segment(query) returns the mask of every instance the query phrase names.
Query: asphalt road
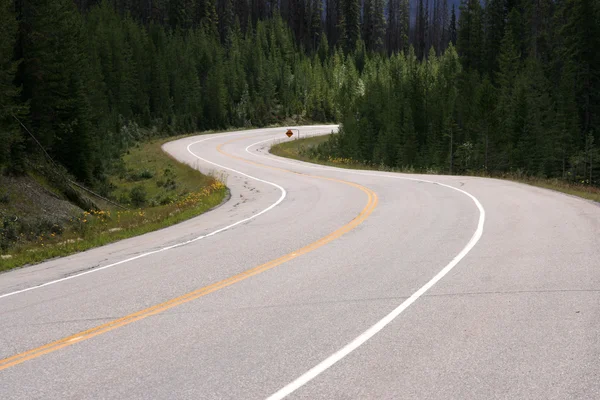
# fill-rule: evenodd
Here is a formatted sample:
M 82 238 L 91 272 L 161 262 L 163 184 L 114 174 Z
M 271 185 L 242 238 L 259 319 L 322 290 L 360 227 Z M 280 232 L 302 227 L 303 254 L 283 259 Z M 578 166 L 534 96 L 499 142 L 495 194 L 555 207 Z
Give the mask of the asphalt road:
M 219 208 L 177 226 L 78 254 L 0 275 L 0 399 L 262 399 L 267 398 L 332 399 L 600 399 L 600 209 L 597 204 L 555 192 L 506 181 L 470 177 L 424 176 L 335 169 L 283 159 L 268 154 L 268 148 L 274 140 L 287 140 L 282 129 L 265 129 L 182 139 L 165 145 L 165 150 L 183 162 L 225 176 L 232 197 Z M 335 127 L 301 127 L 302 135 L 326 133 Z

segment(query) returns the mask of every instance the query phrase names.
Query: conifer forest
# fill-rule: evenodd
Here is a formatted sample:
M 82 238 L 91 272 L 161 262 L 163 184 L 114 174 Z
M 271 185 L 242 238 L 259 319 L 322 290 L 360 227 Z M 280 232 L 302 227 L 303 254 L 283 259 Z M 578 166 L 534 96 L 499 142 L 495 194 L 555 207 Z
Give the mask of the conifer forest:
M 21 174 L 43 148 L 77 180 L 100 189 L 113 162 L 136 141 L 154 135 L 170 135 L 235 127 L 254 127 L 303 121 L 341 123 L 340 130 L 319 151 L 375 165 L 443 173 L 515 173 L 598 184 L 600 179 L 600 4 L 598 0 L 93 0 L 0 0 L 0 168 L 4 174 Z

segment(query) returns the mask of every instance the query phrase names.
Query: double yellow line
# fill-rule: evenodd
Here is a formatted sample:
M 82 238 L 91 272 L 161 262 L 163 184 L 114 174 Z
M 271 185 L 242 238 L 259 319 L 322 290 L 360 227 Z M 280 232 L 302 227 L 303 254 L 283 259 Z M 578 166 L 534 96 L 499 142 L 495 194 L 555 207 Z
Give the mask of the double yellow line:
M 377 196 L 372 190 L 357 184 L 337 179 L 299 173 L 250 161 L 224 152 L 219 144 L 218 151 L 227 156 L 247 163 L 263 167 L 345 184 L 356 188 L 367 194 L 367 204 L 353 220 L 331 233 L 308 245 L 271 261 L 183 295 L 112 321 L 41 346 L 0 360 L 0 371 L 24 362 L 92 338 L 99 335 L 159 313 L 209 294 L 261 273 L 314 250 L 338 238 L 353 229 L 364 221 L 376 207 L 378 200 Z M 230 143 L 241 139 L 225 143 Z

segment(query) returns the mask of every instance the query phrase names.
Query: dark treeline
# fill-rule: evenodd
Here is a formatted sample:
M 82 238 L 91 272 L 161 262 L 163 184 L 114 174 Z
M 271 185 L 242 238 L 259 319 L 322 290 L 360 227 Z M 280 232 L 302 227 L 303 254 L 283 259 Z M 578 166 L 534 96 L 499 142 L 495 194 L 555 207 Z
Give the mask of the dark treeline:
M 126 148 L 144 135 L 177 133 L 237 126 L 260 126 L 298 117 L 321 121 L 335 121 L 333 82 L 334 63 L 343 63 L 343 56 L 333 57 L 323 35 L 318 52 L 305 53 L 295 42 L 292 31 L 278 14 L 263 20 L 260 13 L 242 21 L 236 13 L 231 13 L 228 25 L 224 27 L 213 3 L 189 1 L 128 1 L 78 2 L 81 9 L 71 0 L 0 0 L 1 35 L 0 42 L 0 166 L 12 173 L 23 172 L 29 154 L 39 154 L 40 150 L 13 116 L 17 116 L 34 134 L 51 156 L 79 180 L 101 188 L 108 167 Z
M 483 5 L 477 0 L 462 0 L 455 33 L 449 31 L 450 43 L 456 35 L 456 47 L 452 46 L 440 56 L 434 45 L 421 64 L 418 60 L 423 48 L 386 58 L 368 57 L 357 88 L 358 94 L 344 104 L 343 131 L 323 150 L 334 155 L 372 164 L 446 172 L 520 173 L 545 177 L 560 177 L 595 183 L 600 172 L 598 145 L 600 134 L 600 2 L 591 0 L 486 0 Z M 418 25 L 417 34 L 424 30 Z
M 434 47 L 438 53 L 445 49 L 451 40 L 452 32 L 456 33 L 456 20 L 454 4 L 457 0 L 254 0 L 109 0 L 121 15 L 129 15 L 135 20 L 147 25 L 151 23 L 182 29 L 198 26 L 207 20 L 213 22 L 222 40 L 226 39 L 229 30 L 237 19 L 243 32 L 258 21 L 272 18 L 279 15 L 290 28 L 298 45 L 310 53 L 318 48 L 322 37 L 326 36 L 331 47 L 341 46 L 346 50 L 353 50 L 357 45 L 357 40 L 362 39 L 368 51 L 385 51 L 389 54 L 407 49 L 411 43 L 419 56 L 425 55 L 430 47 Z M 85 12 L 102 0 L 74 0 L 79 9 Z
M 110 0 L 0 0 L 0 167 L 12 173 L 24 172 L 29 155 L 38 152 L 35 144 L 13 116 L 17 116 L 35 134 L 49 154 L 80 180 L 100 188 L 114 159 L 143 135 L 170 134 L 236 126 L 259 126 L 281 122 L 288 118 L 343 122 L 342 132 L 329 143 L 327 152 L 371 163 L 458 172 L 468 170 L 517 171 L 546 176 L 593 176 L 599 130 L 600 6 L 595 0 L 463 0 L 458 11 L 451 0 Z

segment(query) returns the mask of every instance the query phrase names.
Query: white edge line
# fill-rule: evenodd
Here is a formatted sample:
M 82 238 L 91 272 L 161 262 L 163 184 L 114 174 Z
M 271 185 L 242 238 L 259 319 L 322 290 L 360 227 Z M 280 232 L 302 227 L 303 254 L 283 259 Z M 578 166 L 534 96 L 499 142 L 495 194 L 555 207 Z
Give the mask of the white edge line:
M 246 177 L 275 187 L 281 191 L 281 195 L 277 201 L 268 207 L 258 213 L 229 225 L 209 233 L 184 242 L 176 243 L 176 244 L 145 253 L 97 268 L 62 278 L 46 282 L 38 285 L 15 291 L 0 295 L 0 299 L 37 289 L 69 280 L 89 274 L 114 267 L 129 262 L 145 257 L 175 248 L 183 246 L 214 235 L 230 229 L 253 219 L 269 211 L 281 203 L 285 198 L 287 194 L 286 190 L 282 187 L 272 182 L 267 181 L 221 165 L 207 160 L 193 153 L 190 148 L 191 146 L 208 140 L 244 134 L 253 131 L 247 131 L 243 132 L 226 135 L 219 135 L 200 140 L 190 143 L 187 147 L 188 152 L 201 161 Z
M 430 280 L 388 314 L 349 343 L 285 386 L 267 398 L 267 400 L 281 400 L 306 384 L 352 352 L 374 336 L 383 329 L 450 272 L 475 246 L 482 236 L 485 219 L 485 210 L 477 198 L 464 190 L 443 183 L 427 180 L 382 174 L 357 172 L 352 170 L 332 167 L 328 168 L 287 162 L 278 158 L 262 156 L 278 162 L 319 169 L 339 171 L 361 175 L 383 177 L 436 184 L 459 192 L 469 197 L 475 204 L 479 211 L 479 218 L 476 230 L 465 247 L 441 270 Z M 246 147 L 246 151 L 251 154 L 258 155 L 250 152 L 250 148 L 273 139 L 268 139 Z

